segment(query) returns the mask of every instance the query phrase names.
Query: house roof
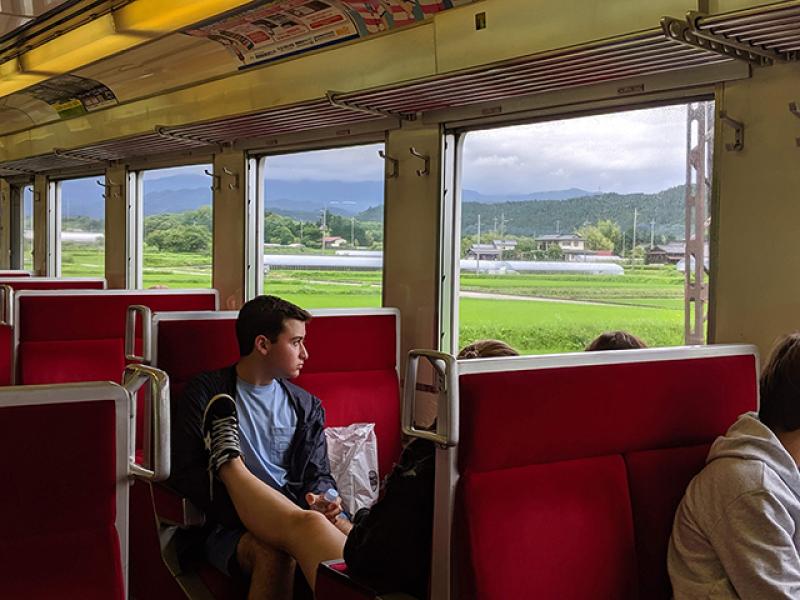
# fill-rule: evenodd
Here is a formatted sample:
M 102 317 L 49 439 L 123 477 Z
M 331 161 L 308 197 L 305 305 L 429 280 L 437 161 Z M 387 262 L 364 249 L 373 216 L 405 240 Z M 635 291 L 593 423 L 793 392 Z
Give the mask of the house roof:
M 584 241 L 584 238 L 574 234 L 549 234 L 536 237 L 536 241 Z

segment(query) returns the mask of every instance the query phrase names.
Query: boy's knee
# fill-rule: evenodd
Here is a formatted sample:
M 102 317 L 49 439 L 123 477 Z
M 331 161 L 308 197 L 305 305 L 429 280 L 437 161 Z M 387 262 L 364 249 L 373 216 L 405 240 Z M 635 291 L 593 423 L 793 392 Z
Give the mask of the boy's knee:
M 271 570 L 289 568 L 294 566 L 294 559 L 283 551 L 268 545 L 259 540 L 248 531 L 242 537 L 237 547 L 237 558 L 241 567 L 247 572 L 251 574 L 255 571 L 259 571 L 268 568 Z
M 304 529 L 310 529 L 317 530 L 320 528 L 327 527 L 329 522 L 327 518 L 320 512 L 313 510 L 305 510 L 301 511 L 297 511 L 294 516 L 297 521 L 298 526 Z

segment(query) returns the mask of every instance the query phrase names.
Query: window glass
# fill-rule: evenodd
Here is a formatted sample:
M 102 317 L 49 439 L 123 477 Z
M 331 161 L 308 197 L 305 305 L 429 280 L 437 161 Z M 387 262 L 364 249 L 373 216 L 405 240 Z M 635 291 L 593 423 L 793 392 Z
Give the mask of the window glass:
M 603 331 L 625 330 L 641 338 L 649 347 L 684 344 L 685 244 L 685 201 L 687 193 L 687 146 L 698 142 L 689 125 L 689 105 L 683 104 L 469 132 L 465 138 L 462 157 L 461 238 L 458 346 L 483 338 L 501 338 L 525 354 L 579 351 Z M 705 153 L 710 156 L 711 132 L 707 119 Z M 707 115 L 713 115 L 713 103 L 706 103 Z M 706 249 L 709 221 L 705 220 Z
M 59 181 L 61 196 L 61 275 L 65 277 L 104 277 L 105 269 L 105 257 L 104 223 L 105 215 L 104 188 L 96 183 L 103 180 L 94 175 L 93 177 Z
M 211 288 L 212 274 L 212 201 L 211 178 L 204 174 L 204 170 L 212 170 L 208 164 L 142 171 L 143 189 L 143 250 L 142 271 L 143 287 L 190 288 Z
M 271 156 L 266 159 L 264 171 L 264 292 L 283 297 L 305 308 L 336 307 L 377 307 L 381 305 L 383 246 L 384 162 L 378 155 L 384 144 L 362 146 Z

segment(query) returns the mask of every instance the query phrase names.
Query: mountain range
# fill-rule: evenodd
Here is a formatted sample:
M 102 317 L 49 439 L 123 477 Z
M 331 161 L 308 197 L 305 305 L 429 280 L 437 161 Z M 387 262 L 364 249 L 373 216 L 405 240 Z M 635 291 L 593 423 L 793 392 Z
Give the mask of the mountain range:
M 320 212 L 327 205 L 328 211 L 345 216 L 355 216 L 383 203 L 383 182 L 376 181 L 356 182 L 300 180 L 271 180 L 265 182 L 264 189 L 266 209 L 279 214 L 301 220 L 317 220 Z M 194 209 L 211 202 L 210 177 L 203 175 L 185 174 L 144 181 L 145 204 L 144 209 L 145 216 L 167 212 L 180 212 Z M 65 216 L 86 216 L 97 219 L 103 217 L 102 191 L 93 178 L 88 180 L 74 180 L 64 184 L 63 193 L 63 212 Z M 478 202 L 488 204 L 537 200 L 560 200 L 590 196 L 595 193 L 575 188 L 565 190 L 543 191 L 526 194 L 485 194 L 469 189 L 462 190 L 463 202 Z

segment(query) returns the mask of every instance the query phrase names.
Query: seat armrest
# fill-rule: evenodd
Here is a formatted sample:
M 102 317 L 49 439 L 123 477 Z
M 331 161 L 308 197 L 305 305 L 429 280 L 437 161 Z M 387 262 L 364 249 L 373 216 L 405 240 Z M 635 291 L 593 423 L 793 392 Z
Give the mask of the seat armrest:
M 320 564 L 317 574 L 315 596 L 316 600 L 418 600 L 405 593 L 380 593 L 355 579 L 348 574 L 345 562 L 340 559 L 325 561 Z
M 174 491 L 162 485 L 152 485 L 154 506 L 156 514 L 161 522 L 171 525 L 176 525 L 183 528 L 202 526 L 205 521 L 205 515 L 198 509 L 186 498 Z

